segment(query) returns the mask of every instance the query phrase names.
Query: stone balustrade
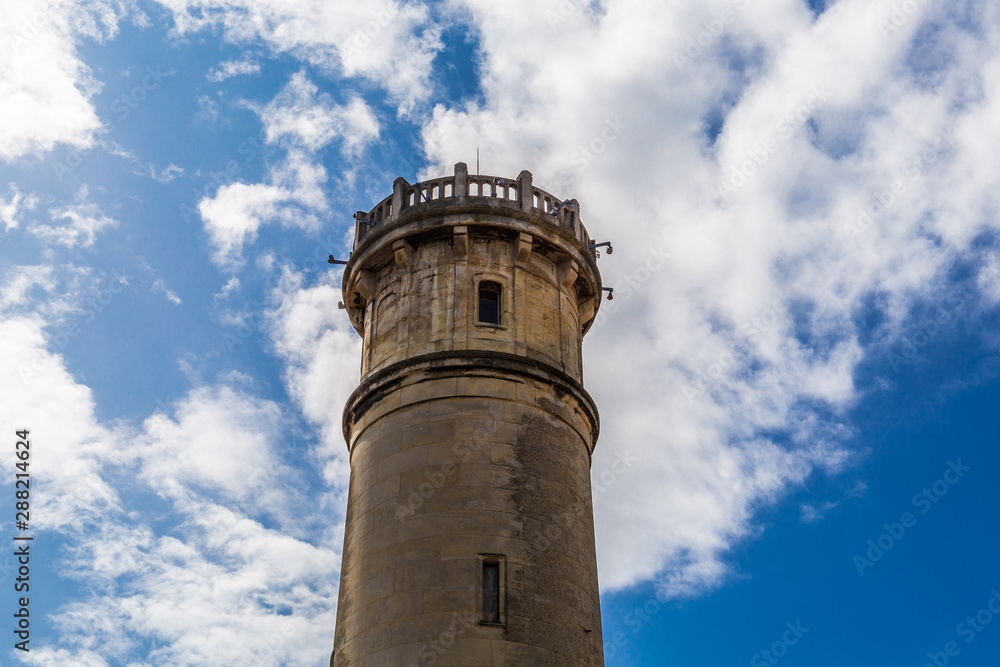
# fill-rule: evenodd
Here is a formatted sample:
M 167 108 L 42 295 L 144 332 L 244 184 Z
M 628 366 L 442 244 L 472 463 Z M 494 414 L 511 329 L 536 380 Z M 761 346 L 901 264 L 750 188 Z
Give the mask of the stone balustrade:
M 535 215 L 562 229 L 583 244 L 590 244 L 590 238 L 580 220 L 580 205 L 575 199 L 563 201 L 533 185 L 531 172 L 523 170 L 516 179 L 484 175 L 469 175 L 467 165 L 461 162 L 456 164 L 454 174 L 412 184 L 401 177 L 394 182 L 393 193 L 377 204 L 368 212 L 360 211 L 356 213 L 356 228 L 354 248 L 358 247 L 367 235 L 377 227 L 391 226 L 407 217 L 410 212 L 415 213 L 429 207 L 462 205 L 512 209 Z

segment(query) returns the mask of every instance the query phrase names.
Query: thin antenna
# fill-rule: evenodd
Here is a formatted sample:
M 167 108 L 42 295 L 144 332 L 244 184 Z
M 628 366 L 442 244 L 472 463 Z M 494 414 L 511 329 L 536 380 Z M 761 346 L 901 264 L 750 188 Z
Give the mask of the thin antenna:
M 480 173 L 479 168 L 480 170 L 479 159 L 479 149 L 477 146 L 477 164 L 476 175 L 478 176 Z

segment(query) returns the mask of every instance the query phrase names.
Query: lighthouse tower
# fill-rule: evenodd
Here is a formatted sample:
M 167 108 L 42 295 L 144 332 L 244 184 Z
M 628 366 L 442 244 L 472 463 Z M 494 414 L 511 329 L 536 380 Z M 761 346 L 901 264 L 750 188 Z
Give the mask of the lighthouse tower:
M 594 320 L 602 292 L 594 245 L 581 221 L 576 200 L 562 202 L 534 186 L 528 170 L 514 179 L 469 174 L 465 163 L 458 163 L 453 175 L 415 184 L 396 178 L 391 195 L 367 212 L 357 212 L 354 247 L 343 274 L 344 307 L 363 340 L 361 382 L 344 407 L 343 428 L 350 455 L 351 473 L 332 667 L 491 666 L 592 666 L 604 664 L 590 478 L 591 457 L 599 432 L 598 410 L 582 383 L 582 338 Z

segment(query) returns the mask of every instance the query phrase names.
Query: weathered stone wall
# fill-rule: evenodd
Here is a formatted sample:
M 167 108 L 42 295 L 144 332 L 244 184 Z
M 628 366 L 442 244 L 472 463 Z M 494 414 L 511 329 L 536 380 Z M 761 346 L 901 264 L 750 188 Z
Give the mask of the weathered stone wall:
M 454 349 L 477 349 L 518 354 L 549 364 L 579 379 L 581 371 L 581 323 L 577 295 L 574 289 L 563 290 L 560 283 L 558 259 L 539 251 L 531 252 L 523 262 L 516 261 L 516 237 L 491 230 L 481 230 L 472 225 L 458 227 L 467 230 L 468 252 L 464 257 L 455 253 L 451 238 L 412 244 L 410 265 L 401 266 L 391 262 L 380 268 L 375 278 L 375 290 L 365 310 L 365 328 L 368 338 L 362 365 L 363 376 L 397 362 L 419 355 Z M 494 281 L 502 286 L 502 314 L 500 327 L 477 322 L 477 287 L 481 281 Z
M 518 376 L 503 368 L 489 372 L 430 368 L 409 375 L 352 423 L 351 459 L 352 469 L 333 665 L 467 665 L 603 665 L 600 614 L 589 471 L 593 429 L 587 405 L 571 392 L 559 398 L 547 381 Z M 506 559 L 505 596 L 506 628 L 477 624 L 478 554 L 503 554 Z

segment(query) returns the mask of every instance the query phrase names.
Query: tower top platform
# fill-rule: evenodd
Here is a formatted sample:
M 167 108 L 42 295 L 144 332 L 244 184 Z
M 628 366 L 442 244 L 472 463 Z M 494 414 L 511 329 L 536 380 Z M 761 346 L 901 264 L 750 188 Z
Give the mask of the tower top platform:
M 365 284 L 387 264 L 404 260 L 396 254 L 424 240 L 432 240 L 445 234 L 486 227 L 490 233 L 514 236 L 520 259 L 534 251 L 548 256 L 554 264 L 564 266 L 564 275 L 570 275 L 580 304 L 581 333 L 587 332 L 600 306 L 602 288 L 596 250 L 590 248 L 593 242 L 580 218 L 580 206 L 576 199 L 562 200 L 534 186 L 531 172 L 524 170 L 515 178 L 469 174 L 467 164 L 460 162 L 455 165 L 454 174 L 411 184 L 401 177 L 395 180 L 392 193 L 369 210 L 356 212 L 353 250 L 345 268 L 343 284 L 344 303 L 355 329 L 364 336 L 364 314 L 371 288 Z

